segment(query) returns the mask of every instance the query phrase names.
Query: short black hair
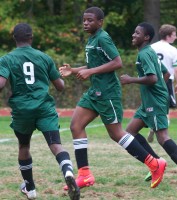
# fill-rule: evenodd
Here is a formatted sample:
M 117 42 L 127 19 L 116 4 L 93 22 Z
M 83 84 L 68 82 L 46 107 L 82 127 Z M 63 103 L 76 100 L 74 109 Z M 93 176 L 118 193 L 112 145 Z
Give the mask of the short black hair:
M 145 35 L 149 35 L 150 37 L 149 42 L 151 42 L 155 34 L 154 28 L 151 24 L 146 22 L 143 22 L 137 25 L 141 27 L 145 30 L 144 31 Z
M 32 30 L 31 26 L 29 24 L 25 23 L 20 23 L 18 24 L 14 27 L 13 34 L 14 37 L 17 42 L 26 42 L 33 37 Z
M 102 11 L 103 10 L 98 7 L 89 7 L 91 8 L 87 8 L 84 12 L 85 13 L 92 13 L 96 15 L 94 16 L 96 16 L 98 20 L 104 19 L 104 12 Z

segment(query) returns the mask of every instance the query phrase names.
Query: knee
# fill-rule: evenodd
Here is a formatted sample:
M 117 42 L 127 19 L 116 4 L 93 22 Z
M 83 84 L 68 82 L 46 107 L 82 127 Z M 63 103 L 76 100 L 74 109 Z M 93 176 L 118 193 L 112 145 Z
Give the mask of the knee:
M 157 137 L 157 140 L 160 145 L 163 146 L 163 145 L 167 139 L 163 137 Z
M 119 142 L 122 137 L 126 134 L 124 131 L 122 131 L 118 133 L 116 132 L 117 133 L 113 132 L 109 132 L 111 131 L 108 132 L 111 139 L 116 142 Z
M 72 123 L 71 122 L 70 129 L 73 134 L 80 132 L 81 132 L 82 128 L 81 130 L 81 126 L 78 125 L 80 124 Z
M 78 123 L 71 123 L 70 128 L 73 138 L 73 139 L 86 138 L 87 136 L 85 129 L 85 125 L 81 123 L 77 122 Z
M 117 142 L 115 136 L 109 133 L 110 138 L 114 141 Z
M 31 158 L 30 149 L 30 145 L 20 144 L 19 145 L 19 159 L 22 160 L 26 160 L 30 158 Z
M 168 134 L 168 130 L 167 129 L 163 129 L 158 131 L 157 130 L 156 135 L 158 143 L 162 146 L 165 142 L 166 141 L 170 139 L 170 138 Z

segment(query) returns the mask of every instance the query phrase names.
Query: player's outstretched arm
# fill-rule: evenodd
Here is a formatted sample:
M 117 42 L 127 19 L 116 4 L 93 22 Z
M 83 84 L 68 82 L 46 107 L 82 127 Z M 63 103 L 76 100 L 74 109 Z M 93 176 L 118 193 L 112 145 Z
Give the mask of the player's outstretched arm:
M 70 68 L 72 67 L 68 64 L 65 64 L 61 67 L 59 67 L 59 71 L 62 76 L 62 77 L 66 77 L 71 75 L 72 74 L 77 74 L 80 70 L 85 69 L 87 69 L 87 66 L 84 66 L 76 68 Z
M 120 81 L 122 85 L 134 83 L 148 85 L 152 85 L 156 83 L 157 81 L 157 76 L 153 74 L 149 74 L 148 76 L 138 77 L 130 77 L 129 75 L 125 74 L 120 76 Z
M 56 89 L 56 90 L 61 91 L 64 89 L 64 81 L 61 79 L 59 78 L 53 81 L 52 82 Z
M 69 64 L 66 64 L 61 67 L 59 67 L 59 71 L 62 76 L 62 77 L 66 77 L 72 74 L 72 69 Z

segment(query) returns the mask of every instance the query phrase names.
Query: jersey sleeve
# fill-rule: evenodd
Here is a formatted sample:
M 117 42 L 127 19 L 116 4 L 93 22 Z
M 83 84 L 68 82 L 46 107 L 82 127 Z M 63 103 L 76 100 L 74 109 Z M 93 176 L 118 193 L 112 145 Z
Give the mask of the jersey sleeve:
M 112 60 L 116 57 L 119 56 L 119 53 L 117 49 L 110 36 L 102 36 L 101 38 L 100 36 L 98 43 L 99 41 L 100 48 L 101 46 L 103 53 L 104 51 L 105 56 L 106 56 L 110 59 L 108 60 Z
M 3 57 L 1 58 L 0 59 L 0 76 L 1 76 L 7 79 L 9 78 L 10 72 L 7 64 L 4 57 Z
M 50 60 L 49 63 L 50 61 L 49 73 L 49 77 L 51 81 L 53 81 L 61 77 L 60 73 L 59 72 L 57 69 L 55 64 L 53 60 L 51 58 Z
M 151 55 L 147 53 L 145 53 L 145 55 L 144 53 L 142 57 L 140 53 L 140 58 L 143 69 L 145 75 L 153 74 L 156 75 L 155 65 L 154 64 L 153 59 Z

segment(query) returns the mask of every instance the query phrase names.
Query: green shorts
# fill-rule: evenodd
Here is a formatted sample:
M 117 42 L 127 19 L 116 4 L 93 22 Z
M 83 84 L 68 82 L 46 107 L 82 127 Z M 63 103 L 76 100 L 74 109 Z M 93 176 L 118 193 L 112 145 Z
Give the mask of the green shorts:
M 13 114 L 12 112 L 12 121 L 10 125 L 12 129 L 22 134 L 28 134 L 32 133 L 35 129 L 37 129 L 42 132 L 53 131 L 59 130 L 59 120 L 58 115 L 55 109 L 55 107 L 51 106 L 46 107 L 40 108 L 33 110 L 33 115 L 32 113 L 24 112 L 17 113 Z
M 168 120 L 167 115 L 163 114 L 155 114 L 155 113 L 151 115 L 147 115 L 143 110 L 139 108 L 136 112 L 134 116 L 134 118 L 142 119 L 143 121 L 146 125 L 148 127 L 155 131 L 157 131 L 163 129 L 167 129 L 168 127 Z
M 106 124 L 111 124 L 115 123 L 122 122 L 123 115 L 123 111 L 122 104 L 120 99 L 116 99 L 102 100 L 95 100 L 91 99 L 88 95 L 84 95 L 80 100 L 77 105 L 84 108 L 87 108 L 94 111 L 99 114 L 101 118 L 103 123 Z

